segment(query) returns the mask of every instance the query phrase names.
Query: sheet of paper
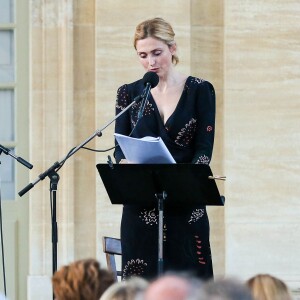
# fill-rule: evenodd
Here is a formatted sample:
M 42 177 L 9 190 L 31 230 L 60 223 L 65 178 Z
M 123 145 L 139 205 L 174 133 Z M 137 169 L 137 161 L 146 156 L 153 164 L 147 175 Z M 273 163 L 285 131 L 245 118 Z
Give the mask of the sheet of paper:
M 126 159 L 131 163 L 144 164 L 157 164 L 161 163 L 163 164 L 176 163 L 163 141 L 160 137 L 146 137 L 139 139 L 130 137 L 115 133 L 115 135 L 117 142 L 121 148 L 124 154 Z

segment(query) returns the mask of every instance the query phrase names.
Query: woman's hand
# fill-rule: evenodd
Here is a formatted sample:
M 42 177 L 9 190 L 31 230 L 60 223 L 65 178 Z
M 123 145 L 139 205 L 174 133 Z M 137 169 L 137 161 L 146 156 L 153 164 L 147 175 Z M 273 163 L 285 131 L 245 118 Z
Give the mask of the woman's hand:
M 121 159 L 119 163 L 120 164 L 128 164 L 129 162 L 128 163 L 127 159 Z

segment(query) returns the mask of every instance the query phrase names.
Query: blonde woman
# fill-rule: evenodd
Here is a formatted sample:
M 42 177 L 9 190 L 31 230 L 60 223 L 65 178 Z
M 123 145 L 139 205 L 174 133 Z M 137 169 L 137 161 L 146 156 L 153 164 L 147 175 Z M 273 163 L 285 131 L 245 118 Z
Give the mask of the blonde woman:
M 137 26 L 134 37 L 134 46 L 136 50 L 138 60 L 145 72 L 153 72 L 157 74 L 159 79 L 157 86 L 152 88 L 143 115 L 139 119 L 141 103 L 135 104 L 120 117 L 116 121 L 115 132 L 136 138 L 142 138 L 146 136 L 161 137 L 177 163 L 196 164 L 210 164 L 213 149 L 215 126 L 215 93 L 212 84 L 206 80 L 199 78 L 182 74 L 176 69 L 176 65 L 179 61 L 175 39 L 175 34 L 171 25 L 162 18 L 155 18 L 144 21 Z M 209 236 L 209 222 L 205 206 L 187 204 L 182 207 L 176 207 L 170 198 L 170 202 L 166 201 L 164 213 L 164 271 L 188 271 L 202 278 L 213 278 L 213 272 Z M 157 276 L 158 228 L 158 211 L 156 206 L 150 207 L 143 206 L 143 199 L 139 208 L 124 204 L 121 224 L 122 266 L 123 280 L 133 276 L 139 276 L 149 279 Z M 131 83 L 125 84 L 118 89 L 116 107 L 117 114 L 126 108 L 132 102 L 134 98 L 143 93 L 144 85 L 142 79 Z M 114 155 L 117 163 L 125 163 L 125 156 L 118 146 Z

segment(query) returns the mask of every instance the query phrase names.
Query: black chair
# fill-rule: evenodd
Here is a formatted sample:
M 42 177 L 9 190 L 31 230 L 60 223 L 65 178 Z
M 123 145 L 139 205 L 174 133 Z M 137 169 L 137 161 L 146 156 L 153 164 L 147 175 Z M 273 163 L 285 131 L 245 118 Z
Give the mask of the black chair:
M 117 270 L 116 263 L 116 259 L 115 255 L 122 255 L 121 242 L 121 240 L 117 238 L 108 237 L 104 236 L 102 239 L 103 247 L 103 251 L 106 255 L 107 267 L 109 270 L 113 272 L 115 279 L 116 283 L 118 280 L 118 276 L 122 276 L 122 272 Z

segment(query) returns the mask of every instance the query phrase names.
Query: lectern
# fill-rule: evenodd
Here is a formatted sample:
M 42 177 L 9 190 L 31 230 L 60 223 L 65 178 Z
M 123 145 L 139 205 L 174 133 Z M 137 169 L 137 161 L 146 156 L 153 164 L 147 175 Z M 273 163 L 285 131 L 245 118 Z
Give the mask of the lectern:
M 220 195 L 211 170 L 208 165 L 192 164 L 97 164 L 97 168 L 112 204 L 135 205 L 143 207 L 153 206 L 157 205 L 159 214 L 158 239 L 158 275 L 161 275 L 163 271 L 163 219 L 164 207 L 172 206 L 183 207 L 186 205 L 196 204 L 205 206 L 210 205 L 216 205 L 220 206 L 224 205 L 225 198 Z

